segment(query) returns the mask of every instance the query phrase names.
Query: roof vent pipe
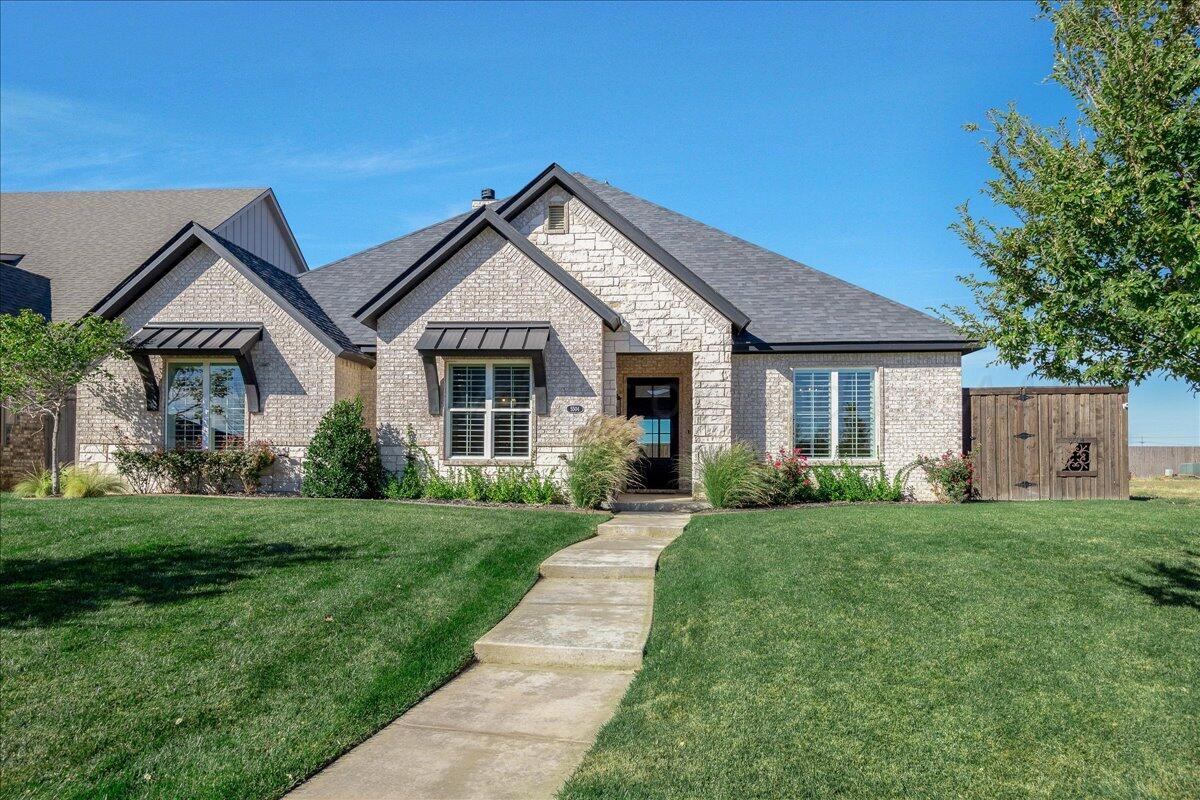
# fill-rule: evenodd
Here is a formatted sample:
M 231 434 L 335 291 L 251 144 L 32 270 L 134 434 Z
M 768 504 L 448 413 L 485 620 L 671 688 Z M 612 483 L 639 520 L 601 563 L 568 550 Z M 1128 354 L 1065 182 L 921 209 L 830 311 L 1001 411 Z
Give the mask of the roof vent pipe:
M 472 208 L 474 209 L 492 203 L 496 201 L 494 188 L 483 188 L 480 193 L 480 199 L 472 201 Z

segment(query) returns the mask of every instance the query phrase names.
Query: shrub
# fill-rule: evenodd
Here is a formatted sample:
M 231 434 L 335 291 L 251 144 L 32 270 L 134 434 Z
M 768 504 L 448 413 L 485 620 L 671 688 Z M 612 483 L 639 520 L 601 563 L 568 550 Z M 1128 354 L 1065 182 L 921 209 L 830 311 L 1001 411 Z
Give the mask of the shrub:
M 745 442 L 735 442 L 731 447 L 702 452 L 700 456 L 700 477 L 708 501 L 716 508 L 729 508 L 763 505 L 770 501 L 770 489 L 769 476 L 756 451 Z
M 554 477 L 553 473 L 544 477 L 533 470 L 521 487 L 521 502 L 528 504 L 541 505 L 547 505 L 561 503 L 563 499 L 560 488 Z
M 65 498 L 81 498 L 100 497 L 107 494 L 120 493 L 124 491 L 124 484 L 120 476 L 103 471 L 94 465 L 89 467 L 69 467 L 63 470 L 62 492 Z
M 781 448 L 776 456 L 767 460 L 765 466 L 768 501 L 769 505 L 788 505 L 813 501 L 816 495 L 816 485 L 806 458 L 797 448 L 790 452 Z
M 255 493 L 261 485 L 262 476 L 276 462 L 276 454 L 266 441 L 255 441 L 239 452 L 239 458 L 237 464 L 237 473 L 243 484 L 243 490 L 247 493 Z
M 423 458 L 428 467 L 428 456 L 421 447 L 417 444 L 415 432 L 411 424 L 406 427 L 405 452 L 406 463 L 403 471 L 399 478 L 391 476 L 385 489 L 385 495 L 391 499 L 417 499 L 423 495 L 424 487 L 420 469 L 417 463 L 418 458 Z
M 452 470 L 449 474 L 443 475 L 435 471 L 431 471 L 425 483 L 424 497 L 437 500 L 451 500 L 466 499 L 467 495 L 466 483 L 458 477 L 457 473 Z
M 113 454 L 113 459 L 119 472 L 125 480 L 126 484 L 133 493 L 144 494 L 153 491 L 162 474 L 161 453 L 142 450 L 123 444 Z
M 640 417 L 627 418 L 596 415 L 576 432 L 573 457 L 568 462 L 567 486 L 573 504 L 583 508 L 597 508 L 633 483 L 635 479 L 634 464 L 640 456 L 639 443 L 642 433 Z
M 916 463 L 921 467 L 930 483 L 935 495 L 941 503 L 961 503 L 970 500 L 974 492 L 973 453 L 957 453 L 947 451 L 939 457 L 920 457 Z
M 465 471 L 465 478 L 464 485 L 467 499 L 477 502 L 483 502 L 488 501 L 492 483 L 491 479 L 486 475 L 480 467 L 468 467 Z
M 382 488 L 382 470 L 378 449 L 363 421 L 363 409 L 361 399 L 336 401 L 319 423 L 308 448 L 300 492 L 307 497 L 342 498 L 371 498 L 379 496 Z
M 29 498 L 43 498 L 51 496 L 53 481 L 53 477 L 50 469 L 35 468 L 25 473 L 20 481 L 14 485 L 13 491 L 18 497 Z
M 170 451 L 163 451 L 159 453 L 162 475 L 166 477 L 174 491 L 181 493 L 200 493 L 202 486 L 206 451 L 177 449 Z
M 513 467 L 502 467 L 498 469 L 496 477 L 489 487 L 487 499 L 492 502 L 501 503 L 523 503 L 523 488 L 529 479 L 529 470 Z
M 221 494 L 228 492 L 233 478 L 239 474 L 241 466 L 241 449 L 204 451 L 200 461 L 200 466 L 202 481 L 201 487 L 202 491 Z

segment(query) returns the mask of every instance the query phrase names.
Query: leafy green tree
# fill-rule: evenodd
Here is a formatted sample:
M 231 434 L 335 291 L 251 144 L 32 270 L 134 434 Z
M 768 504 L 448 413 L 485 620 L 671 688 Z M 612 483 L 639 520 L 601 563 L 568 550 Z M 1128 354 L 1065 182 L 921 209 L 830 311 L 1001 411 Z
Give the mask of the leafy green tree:
M 375 498 L 380 496 L 383 480 L 383 475 L 378 448 L 363 420 L 363 406 L 361 399 L 336 401 L 319 423 L 306 453 L 301 491 L 304 496 L 334 498 Z
M 52 426 L 51 469 L 53 495 L 60 493 L 60 470 L 57 440 L 62 412 L 76 387 L 85 383 L 94 391 L 101 391 L 114 381 L 114 377 L 103 365 L 108 358 L 127 358 L 124 348 L 129 332 L 122 322 L 88 315 L 77 323 L 47 321 L 40 315 L 25 309 L 20 315 L 0 315 L 0 395 L 16 412 L 49 416 Z
M 1058 380 L 1092 383 L 1137 383 L 1159 370 L 1184 379 L 1200 391 L 1200 48 L 1200 6 L 1192 0 L 1076 0 L 1054 5 L 1042 1 L 1041 16 L 1054 22 L 1055 57 L 1051 78 L 1075 96 L 1080 116 L 1073 131 L 1063 122 L 1052 128 L 1039 127 L 1012 107 L 988 113 L 995 135 L 988 144 L 989 162 L 997 174 L 982 191 L 997 205 L 1011 208 L 1016 224 L 1006 225 L 975 218 L 963 203 L 955 230 L 991 275 L 959 278 L 973 293 L 979 311 L 947 306 L 944 314 L 970 337 L 997 347 L 1000 362 L 1016 367 L 1031 362 L 1037 375 Z

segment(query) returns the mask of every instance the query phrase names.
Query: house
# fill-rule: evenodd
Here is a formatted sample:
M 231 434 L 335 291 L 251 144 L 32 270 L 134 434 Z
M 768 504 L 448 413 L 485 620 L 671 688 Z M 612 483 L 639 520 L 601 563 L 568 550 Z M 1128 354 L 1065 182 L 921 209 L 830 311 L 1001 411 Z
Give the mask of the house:
M 194 221 L 272 261 L 280 269 L 295 274 L 308 270 L 306 262 L 271 189 L 247 189 L 0 193 L 0 313 L 16 314 L 27 307 L 54 321 L 77 320 L 129 274 L 131 268 L 148 260 L 184 225 Z M 0 437 L 0 485 L 6 485 L 26 471 L 48 464 L 50 427 L 37 417 L 13 414 L 5 409 Z M 58 452 L 72 454 L 76 450 L 73 406 L 68 405 L 60 431 Z
M 121 441 L 157 446 L 220 447 L 252 439 L 270 441 L 282 454 L 271 488 L 294 490 L 316 422 L 336 398 L 361 396 L 388 470 L 401 469 L 408 425 L 439 467 L 510 464 L 561 471 L 577 428 L 597 412 L 643 416 L 644 482 L 648 489 L 693 489 L 701 454 L 743 439 L 762 451 L 798 448 L 813 460 L 846 461 L 895 473 L 918 457 L 960 448 L 962 431 L 960 356 L 976 348 L 951 327 L 923 314 L 594 179 L 552 165 L 505 200 L 486 189 L 468 212 L 308 272 L 297 252 L 289 262 L 196 219 L 163 237 L 159 249 L 86 310 L 125 320 L 134 332 L 132 363 L 115 364 L 123 388 L 114 396 L 78 398 L 77 459 L 105 463 Z M 929 492 L 916 474 L 910 484 L 919 497 Z

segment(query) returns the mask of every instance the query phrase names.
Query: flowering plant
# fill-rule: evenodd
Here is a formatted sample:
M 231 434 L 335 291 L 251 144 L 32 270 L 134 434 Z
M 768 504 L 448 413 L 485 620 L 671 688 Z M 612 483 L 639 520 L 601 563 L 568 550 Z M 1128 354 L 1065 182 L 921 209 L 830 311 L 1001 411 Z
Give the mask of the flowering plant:
M 807 459 L 798 448 L 789 451 L 785 448 L 780 448 L 778 452 L 767 459 L 768 484 L 771 505 L 787 505 L 813 500 L 815 486 Z
M 974 491 L 974 474 L 973 453 L 956 453 L 948 451 L 937 457 L 923 456 L 918 459 L 918 463 L 924 472 L 940 502 L 951 503 L 961 503 L 971 499 Z

